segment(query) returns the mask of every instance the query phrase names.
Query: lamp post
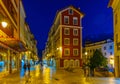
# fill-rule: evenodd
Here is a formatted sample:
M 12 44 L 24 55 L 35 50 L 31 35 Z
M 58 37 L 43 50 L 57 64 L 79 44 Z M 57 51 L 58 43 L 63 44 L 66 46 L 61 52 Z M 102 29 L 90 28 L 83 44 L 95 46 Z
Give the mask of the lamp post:
M 88 53 L 86 51 L 85 53 L 85 59 L 84 57 L 85 61 L 85 68 L 84 72 L 86 73 L 84 73 L 85 75 L 86 78 L 89 74 L 89 67 L 87 65 L 88 62 L 87 57 Z
M 87 54 L 89 53 L 85 52 L 85 59 L 84 57 L 85 61 L 85 64 L 87 64 Z

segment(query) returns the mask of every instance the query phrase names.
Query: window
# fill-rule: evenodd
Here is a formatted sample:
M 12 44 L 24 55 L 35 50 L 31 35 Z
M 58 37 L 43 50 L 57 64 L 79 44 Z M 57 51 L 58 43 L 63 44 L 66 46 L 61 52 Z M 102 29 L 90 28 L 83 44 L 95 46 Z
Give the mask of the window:
M 70 56 L 70 49 L 69 48 L 65 48 L 64 51 L 64 56 Z
M 73 45 L 78 45 L 78 38 L 73 38 Z
M 70 67 L 74 67 L 74 60 L 70 60 Z
M 69 16 L 64 16 L 64 24 L 69 24 Z
M 112 55 L 112 52 L 110 52 L 110 55 Z
M 112 45 L 111 44 L 110 49 L 112 49 Z
M 78 53 L 78 49 L 73 49 L 73 56 L 78 56 L 79 54 Z
M 74 36 L 78 36 L 78 29 L 73 29 L 73 34 Z
M 79 67 L 79 63 L 80 65 L 79 61 L 80 60 L 75 60 L 75 67 Z
M 69 9 L 69 15 L 73 15 L 73 10 L 71 9 Z
M 106 47 L 104 45 L 104 50 L 106 50 Z
M 68 60 L 64 60 L 64 68 L 68 68 L 69 64 L 69 61 Z
M 104 55 L 106 56 L 107 54 L 105 51 Z
M 68 28 L 64 28 L 64 35 L 70 35 L 70 29 Z
M 70 39 L 68 38 L 64 38 L 64 45 L 70 45 Z
M 73 17 L 73 25 L 78 25 L 78 18 L 77 17 Z
M 89 51 L 92 52 L 92 50 Z

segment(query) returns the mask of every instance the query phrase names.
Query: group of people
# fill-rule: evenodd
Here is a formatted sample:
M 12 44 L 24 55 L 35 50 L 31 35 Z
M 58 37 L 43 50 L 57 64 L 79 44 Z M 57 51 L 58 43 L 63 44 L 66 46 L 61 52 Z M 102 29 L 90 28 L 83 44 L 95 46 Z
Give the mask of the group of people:
M 30 68 L 31 66 L 29 62 L 23 64 L 25 65 L 23 67 L 25 72 L 26 72 L 27 68 L 30 74 Z

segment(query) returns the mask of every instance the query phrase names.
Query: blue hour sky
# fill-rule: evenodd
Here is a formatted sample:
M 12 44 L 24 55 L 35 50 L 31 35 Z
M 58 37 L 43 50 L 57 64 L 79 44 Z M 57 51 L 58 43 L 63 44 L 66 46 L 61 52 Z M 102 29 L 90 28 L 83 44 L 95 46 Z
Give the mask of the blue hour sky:
M 42 49 L 41 50 L 45 48 L 45 44 L 47 40 L 48 34 L 49 31 L 53 23 L 54 18 L 56 14 L 57 10 L 59 10 L 68 6 L 72 5 L 80 9 L 85 15 L 82 21 L 83 33 L 83 41 L 85 41 L 85 39 L 95 40 L 99 40 L 108 38 L 113 36 L 113 23 L 112 9 L 110 8 L 108 8 L 108 4 L 109 0 L 22 0 L 23 2 L 24 7 L 26 14 L 26 20 L 30 27 L 31 32 L 34 34 L 35 38 L 36 39 L 38 44 L 37 45 L 38 49 Z

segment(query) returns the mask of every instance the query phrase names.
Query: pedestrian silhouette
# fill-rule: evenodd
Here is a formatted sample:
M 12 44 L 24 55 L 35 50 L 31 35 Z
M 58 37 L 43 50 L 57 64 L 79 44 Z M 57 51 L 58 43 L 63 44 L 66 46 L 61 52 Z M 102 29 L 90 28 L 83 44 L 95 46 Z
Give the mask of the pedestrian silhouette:
M 24 68 L 24 72 L 26 72 L 27 64 L 25 62 L 23 68 Z
M 29 61 L 27 64 L 27 67 L 30 74 L 30 68 L 31 66 Z

